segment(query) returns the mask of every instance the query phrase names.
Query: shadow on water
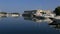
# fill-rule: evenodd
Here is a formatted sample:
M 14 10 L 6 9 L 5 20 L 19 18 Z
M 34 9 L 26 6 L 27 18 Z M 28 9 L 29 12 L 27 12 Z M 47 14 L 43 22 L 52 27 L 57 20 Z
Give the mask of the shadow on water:
M 55 29 L 60 31 L 60 20 L 56 19 L 58 20 L 54 19 L 56 20 L 53 20 L 53 22 L 49 24 L 50 27 L 55 28 Z

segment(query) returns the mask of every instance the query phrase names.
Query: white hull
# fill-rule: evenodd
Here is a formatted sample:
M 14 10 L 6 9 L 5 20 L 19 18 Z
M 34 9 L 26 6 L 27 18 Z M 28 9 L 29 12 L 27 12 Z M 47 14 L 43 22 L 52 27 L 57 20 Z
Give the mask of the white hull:
M 54 19 L 58 19 L 59 21 L 60 17 L 60 16 L 56 16 L 55 18 L 54 16 Z

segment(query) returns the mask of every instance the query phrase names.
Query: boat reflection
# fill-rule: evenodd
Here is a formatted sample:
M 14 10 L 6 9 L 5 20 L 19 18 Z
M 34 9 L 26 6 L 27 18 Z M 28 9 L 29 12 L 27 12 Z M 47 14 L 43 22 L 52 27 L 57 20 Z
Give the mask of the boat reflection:
M 24 17 L 23 15 L 24 20 L 28 20 L 36 22 L 44 22 L 51 23 L 53 21 L 49 19 L 48 18 L 38 17 Z
M 57 23 L 57 20 L 54 20 L 53 22 L 49 24 L 50 27 L 55 28 L 55 29 L 60 31 L 60 23 L 59 19 Z

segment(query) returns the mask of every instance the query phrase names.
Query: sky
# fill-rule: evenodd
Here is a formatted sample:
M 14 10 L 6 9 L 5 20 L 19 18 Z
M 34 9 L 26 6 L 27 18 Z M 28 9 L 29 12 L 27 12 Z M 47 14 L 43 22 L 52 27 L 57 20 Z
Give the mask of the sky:
M 0 11 L 9 12 L 17 12 L 22 13 L 26 10 L 36 10 L 40 9 L 47 10 L 52 10 L 52 11 L 58 6 L 60 6 L 60 0 L 0 0 Z

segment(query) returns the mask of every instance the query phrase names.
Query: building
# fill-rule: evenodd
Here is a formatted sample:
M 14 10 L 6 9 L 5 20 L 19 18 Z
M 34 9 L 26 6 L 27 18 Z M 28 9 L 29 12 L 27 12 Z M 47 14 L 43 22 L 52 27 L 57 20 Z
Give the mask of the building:
M 30 10 L 26 11 L 23 11 L 25 12 L 21 15 L 23 16 L 27 16 L 31 17 L 32 15 L 36 13 L 37 10 Z
M 8 14 L 6 12 L 0 12 L 0 17 L 4 17 Z
M 18 13 L 8 13 L 7 16 L 10 17 L 17 17 L 21 15 Z
M 30 10 L 28 11 L 24 11 L 23 16 L 33 16 L 36 17 L 34 16 L 46 17 L 54 17 L 55 15 L 52 11 L 48 10 Z

